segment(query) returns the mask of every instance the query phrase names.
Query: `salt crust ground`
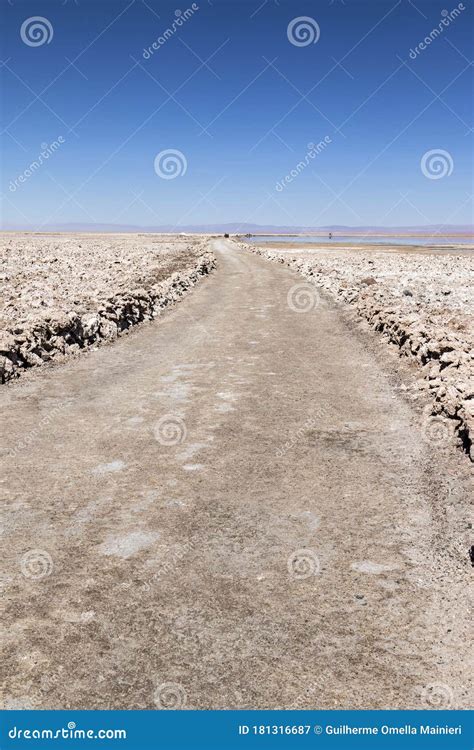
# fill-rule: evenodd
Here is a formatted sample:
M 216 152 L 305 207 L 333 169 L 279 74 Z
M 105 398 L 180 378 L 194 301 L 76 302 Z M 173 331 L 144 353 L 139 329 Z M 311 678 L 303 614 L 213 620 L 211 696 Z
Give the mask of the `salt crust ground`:
M 159 315 L 161 309 L 178 299 L 214 266 L 214 257 L 206 250 L 206 240 L 200 237 L 137 235 L 37 235 L 25 233 L 2 234 L 0 241 L 0 381 L 5 382 L 28 368 L 76 354 L 80 349 L 93 347 L 102 340 L 112 340 L 133 325 Z

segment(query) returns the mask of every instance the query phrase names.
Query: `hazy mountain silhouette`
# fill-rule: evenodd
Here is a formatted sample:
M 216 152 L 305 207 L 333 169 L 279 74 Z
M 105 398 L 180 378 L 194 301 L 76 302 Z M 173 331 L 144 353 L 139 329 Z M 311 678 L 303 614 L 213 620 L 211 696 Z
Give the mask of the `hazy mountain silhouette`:
M 143 226 L 124 224 L 90 224 L 74 222 L 46 226 L 38 230 L 33 226 L 18 226 L 10 225 L 3 227 L 3 231 L 79 232 L 170 233 L 201 233 L 220 234 L 224 233 L 257 234 L 287 234 L 310 233 L 333 232 L 345 234 L 377 233 L 394 234 L 439 233 L 443 234 L 474 233 L 474 225 L 417 225 L 393 227 L 370 225 L 364 226 L 328 225 L 316 227 L 292 225 L 265 225 L 233 222 L 225 223 L 185 225 L 178 227 L 171 224 Z

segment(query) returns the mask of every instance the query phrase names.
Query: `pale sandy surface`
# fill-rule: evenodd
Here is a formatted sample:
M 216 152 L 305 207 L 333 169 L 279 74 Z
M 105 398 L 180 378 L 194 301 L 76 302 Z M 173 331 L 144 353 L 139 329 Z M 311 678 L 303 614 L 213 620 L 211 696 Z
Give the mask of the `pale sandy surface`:
M 267 249 L 266 245 L 259 246 L 242 244 L 246 248 L 275 262 L 284 264 L 295 270 L 312 285 L 330 293 L 333 298 L 347 307 L 381 333 L 418 367 L 419 377 L 415 388 L 428 391 L 433 400 L 427 429 L 433 439 L 456 442 L 474 461 L 474 255 L 407 252 L 377 248 L 291 248 Z M 303 293 L 302 306 L 306 301 Z
M 424 440 L 422 415 L 406 397 L 398 371 L 403 363 L 374 333 L 350 330 L 337 304 L 321 304 L 300 315 L 288 302 L 288 295 L 302 276 L 221 240 L 214 244 L 218 267 L 158 322 L 145 323 L 123 338 L 94 352 L 0 389 L 0 406 L 4 427 L 0 436 L 0 469 L 5 548 L 1 561 L 4 612 L 1 639 L 0 686 L 4 708 L 70 709 L 243 708 L 466 708 L 470 703 L 472 676 L 465 650 L 472 631 L 467 586 L 472 574 L 468 556 L 469 535 L 470 463 L 462 454 Z
M 417 312 L 421 319 L 430 317 L 441 327 L 461 333 L 472 344 L 474 335 L 474 253 L 464 254 L 460 248 L 440 253 L 438 248 L 422 248 L 367 246 L 349 247 L 345 245 L 328 247 L 311 245 L 272 243 L 271 251 L 277 256 L 282 252 L 282 258 L 309 264 L 317 272 L 328 277 L 328 286 L 340 286 L 346 296 L 369 291 L 373 299 L 396 304 L 408 313 Z M 376 283 L 367 287 L 362 280 L 372 277 Z M 269 243 L 258 246 L 262 251 L 267 251 Z

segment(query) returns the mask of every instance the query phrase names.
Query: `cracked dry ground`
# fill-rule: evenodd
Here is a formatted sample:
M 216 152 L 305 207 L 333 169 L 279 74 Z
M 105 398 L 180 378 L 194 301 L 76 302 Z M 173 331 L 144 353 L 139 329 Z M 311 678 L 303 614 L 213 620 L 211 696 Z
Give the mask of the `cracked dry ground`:
M 175 683 L 183 706 L 194 708 L 426 708 L 438 682 L 457 708 L 468 706 L 468 679 L 467 514 L 473 467 L 461 453 L 442 451 L 423 440 L 419 414 L 404 398 L 397 366 L 372 334 L 352 331 L 329 300 L 304 315 L 290 310 L 287 293 L 301 278 L 284 268 L 239 250 L 231 242 L 215 241 L 218 269 L 157 323 L 147 323 L 115 343 L 59 367 L 49 368 L 4 387 L 0 395 L 3 426 L 1 438 L 3 536 L 2 697 L 5 708 L 156 708 L 162 684 Z M 298 578 L 304 567 L 287 566 L 297 551 L 312 561 L 314 575 Z M 26 450 L 14 449 L 27 434 L 34 435 Z M 47 574 L 36 580 L 33 574 L 45 566 Z M 36 568 L 26 553 L 37 550 Z

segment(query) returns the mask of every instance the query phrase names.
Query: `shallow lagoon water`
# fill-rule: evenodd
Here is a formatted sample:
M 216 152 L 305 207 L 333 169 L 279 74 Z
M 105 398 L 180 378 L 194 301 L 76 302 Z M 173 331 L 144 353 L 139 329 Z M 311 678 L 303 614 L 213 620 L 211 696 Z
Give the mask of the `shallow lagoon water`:
M 252 236 L 248 241 L 256 243 L 279 242 L 287 244 L 290 243 L 299 243 L 303 244 L 314 243 L 333 243 L 368 244 L 372 245 L 376 244 L 409 246 L 413 245 L 422 246 L 443 246 L 447 247 L 460 245 L 464 245 L 468 246 L 474 250 L 474 237 L 453 235 L 449 236 L 432 236 L 432 237 L 412 235 L 398 236 L 377 235 L 373 234 L 369 235 L 333 235 L 332 239 L 329 239 L 328 234 L 322 235 L 264 235 Z

